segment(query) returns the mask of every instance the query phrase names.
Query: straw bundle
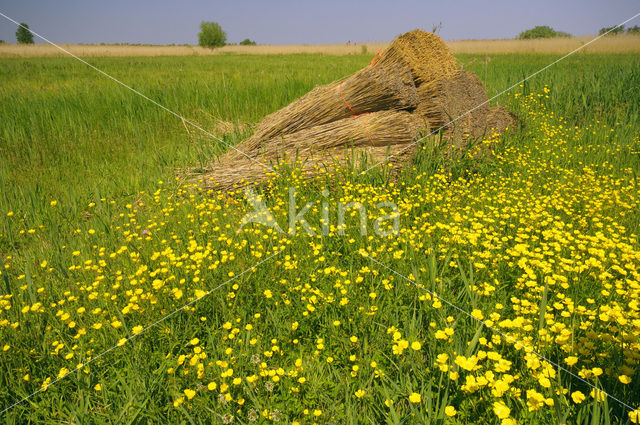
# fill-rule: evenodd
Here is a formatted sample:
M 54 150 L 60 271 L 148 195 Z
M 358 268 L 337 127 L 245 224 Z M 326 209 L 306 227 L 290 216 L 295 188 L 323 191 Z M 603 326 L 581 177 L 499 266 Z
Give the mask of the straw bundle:
M 428 84 L 443 78 L 451 78 L 457 71 L 457 64 L 455 58 L 440 37 L 435 34 L 419 30 L 414 30 L 401 35 L 394 40 L 381 55 L 374 68 L 393 69 L 399 65 L 410 70 L 416 85 Z
M 347 146 L 339 146 L 326 151 L 310 151 L 304 158 L 286 153 L 273 162 L 274 168 L 282 170 L 284 165 L 300 170 L 303 179 L 311 179 L 327 173 L 332 175 L 341 169 L 358 169 L 369 164 L 373 165 L 388 159 L 396 171 L 400 166 L 411 157 L 405 154 L 413 148 L 407 149 L 407 145 L 393 145 L 391 146 L 371 146 L 352 149 Z M 274 173 L 268 171 L 262 166 L 246 158 L 236 160 L 233 167 L 216 167 L 199 176 L 198 180 L 206 187 L 227 191 L 241 188 L 248 186 L 263 184 L 273 177 Z
M 386 68 L 368 67 L 341 81 L 317 87 L 305 95 L 283 108 L 265 117 L 258 125 L 253 136 L 245 144 L 246 151 L 254 149 L 266 140 L 282 134 L 289 134 L 306 128 L 328 123 L 357 114 L 382 110 L 398 110 L 416 107 L 418 99 L 417 92 L 409 70 L 399 65 Z M 242 150 L 243 145 L 237 147 Z
M 451 78 L 443 78 L 427 85 L 423 85 L 418 88 L 420 102 L 414 113 L 428 120 L 430 131 L 436 131 L 442 127 L 443 132 L 449 134 L 453 137 L 467 136 L 478 137 L 484 134 L 486 126 L 486 117 L 489 112 L 488 97 L 480 79 L 473 73 L 469 71 L 459 71 Z
M 259 151 L 252 151 L 254 158 L 262 163 L 273 164 L 290 161 L 300 157 L 306 165 L 317 165 L 328 160 L 332 163 L 343 163 L 345 152 L 354 149 L 359 152 L 373 154 L 374 159 L 380 157 L 377 147 L 382 153 L 386 147 L 410 143 L 416 139 L 424 127 L 423 120 L 407 111 L 379 111 L 316 126 L 290 134 L 286 134 L 265 141 Z M 233 186 L 243 179 L 260 180 L 267 177 L 266 168 L 246 158 L 241 158 L 237 152 L 230 152 L 221 157 L 219 162 L 210 166 L 205 175 L 209 182 L 217 183 L 223 187 Z
M 348 145 L 353 147 L 370 146 L 384 146 L 411 142 L 419 133 L 424 126 L 419 118 L 405 111 L 379 111 L 316 126 L 290 134 L 285 134 L 266 141 L 260 150 L 260 157 L 271 159 L 278 157 L 282 151 L 303 153 L 329 149 L 339 146 Z
M 494 132 L 501 133 L 507 129 L 512 129 L 519 124 L 518 117 L 514 114 L 508 111 L 502 106 L 497 106 L 489 109 L 487 117 L 487 131 L 491 133 Z

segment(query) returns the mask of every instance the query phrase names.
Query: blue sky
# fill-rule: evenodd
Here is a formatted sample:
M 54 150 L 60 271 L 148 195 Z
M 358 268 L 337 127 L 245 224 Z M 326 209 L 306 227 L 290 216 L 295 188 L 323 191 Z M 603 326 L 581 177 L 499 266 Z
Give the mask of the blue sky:
M 441 36 L 447 40 L 477 38 L 512 38 L 523 30 L 538 25 L 545 25 L 577 35 L 595 34 L 601 27 L 616 25 L 640 11 L 640 0 L 556 0 L 436 1 L 399 0 L 391 1 L 370 0 L 366 2 L 327 0 L 323 1 L 247 0 L 224 1 L 128 0 L 0 0 L 0 11 L 14 19 L 29 24 L 32 29 L 55 42 L 68 43 L 104 43 L 196 44 L 199 24 L 202 20 L 219 22 L 227 33 L 229 42 L 234 43 L 249 38 L 263 44 L 296 44 L 337 43 L 352 41 L 388 41 L 403 32 L 416 28 L 429 30 L 442 21 Z M 15 43 L 16 25 L 0 16 L 0 39 Z M 639 17 L 628 25 L 640 25 Z

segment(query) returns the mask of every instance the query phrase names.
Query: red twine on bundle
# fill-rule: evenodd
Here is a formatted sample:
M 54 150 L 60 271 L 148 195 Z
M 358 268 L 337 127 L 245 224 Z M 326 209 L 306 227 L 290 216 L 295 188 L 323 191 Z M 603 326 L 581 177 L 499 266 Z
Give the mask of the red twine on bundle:
M 339 94 L 345 105 L 352 113 L 351 118 L 356 118 L 360 117 L 364 115 L 368 115 L 370 113 L 364 112 L 366 113 L 357 114 L 355 110 L 348 104 L 344 97 L 342 90 L 342 86 L 343 82 L 342 81 L 339 85 Z M 371 144 L 371 145 L 375 147 L 375 145 L 372 140 L 369 129 L 369 118 L 367 118 L 366 127 L 365 125 L 366 129 L 367 135 Z
M 373 66 L 380 60 L 383 49 L 381 48 L 378 52 L 372 59 L 369 64 L 369 66 Z
M 356 111 L 348 104 L 343 95 L 342 88 L 342 86 L 343 82 L 341 82 L 339 86 L 339 92 L 340 96 L 343 101 L 345 105 L 353 114 L 353 115 L 357 115 Z

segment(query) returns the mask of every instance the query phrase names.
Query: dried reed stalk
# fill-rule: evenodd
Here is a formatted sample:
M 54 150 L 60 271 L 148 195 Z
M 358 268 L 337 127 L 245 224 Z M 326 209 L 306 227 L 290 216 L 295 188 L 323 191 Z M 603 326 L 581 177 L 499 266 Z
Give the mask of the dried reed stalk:
M 317 87 L 287 106 L 265 117 L 258 125 L 252 137 L 238 146 L 241 151 L 249 153 L 261 145 L 263 141 L 270 139 L 282 134 L 290 134 L 306 128 L 328 123 L 354 115 L 381 110 L 398 110 L 416 107 L 418 100 L 417 92 L 409 70 L 401 66 L 392 66 L 387 68 L 368 67 L 341 81 Z

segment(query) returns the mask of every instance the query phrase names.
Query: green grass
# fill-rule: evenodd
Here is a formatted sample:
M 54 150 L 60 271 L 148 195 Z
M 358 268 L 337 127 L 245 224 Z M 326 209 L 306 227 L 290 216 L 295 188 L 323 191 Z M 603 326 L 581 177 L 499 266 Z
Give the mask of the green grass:
M 522 116 L 524 128 L 499 141 L 496 159 L 449 161 L 436 151 L 422 150 L 414 167 L 392 184 L 380 169 L 363 176 L 325 177 L 305 184 L 290 175 L 264 192 L 268 205 L 281 207 L 274 215 L 284 223 L 288 184 L 298 187 L 298 206 L 309 200 L 321 202 L 320 188 L 328 187 L 333 221 L 337 202 L 358 199 L 377 217 L 376 202 L 393 199 L 400 207 L 402 232 L 398 238 L 361 237 L 354 232 L 354 218 L 346 235 L 313 238 L 272 234 L 257 225 L 237 234 L 238 222 L 246 210 L 241 196 L 212 196 L 178 185 L 176 169 L 204 164 L 226 147 L 73 59 L 2 59 L 0 100 L 0 264 L 6 264 L 0 287 L 10 306 L 0 318 L 20 325 L 0 327 L 5 352 L 0 352 L 0 409 L 40 388 L 45 377 L 55 378 L 61 366 L 71 369 L 132 334 L 135 325 L 147 326 L 196 296 L 194 289 L 210 290 L 281 249 L 285 251 L 165 321 L 5 414 L 6 423 L 216 423 L 233 414 L 237 423 L 249 423 L 249 409 L 279 411 L 282 423 L 313 423 L 313 410 L 320 409 L 319 423 L 443 423 L 447 404 L 457 408 L 456 423 L 499 423 L 488 388 L 468 393 L 433 365 L 439 354 L 470 356 L 492 350 L 514 363 L 510 373 L 522 375 L 515 384 L 523 392 L 503 398 L 520 423 L 618 423 L 629 417 L 615 401 L 593 402 L 587 386 L 559 371 L 548 390 L 540 385 L 531 361 L 507 342 L 491 344 L 492 333 L 450 307 L 434 308 L 422 290 L 356 253 L 361 250 L 467 310 L 529 320 L 533 329 L 507 330 L 558 362 L 574 352 L 585 370 L 601 366 L 607 373 L 591 381 L 636 407 L 640 402 L 638 362 L 638 313 L 629 303 L 640 298 L 638 287 L 640 200 L 636 175 L 640 167 L 640 59 L 632 55 L 574 55 L 494 101 Z M 218 120 L 250 125 L 319 84 L 336 80 L 368 64 L 370 56 L 232 56 L 93 59 L 90 63 L 206 129 L 214 129 Z M 457 58 L 484 81 L 490 97 L 556 59 L 550 55 L 493 56 L 490 61 L 467 55 Z M 232 388 L 234 402 L 219 403 L 217 392 L 198 388 L 213 380 L 220 386 L 222 368 L 207 361 L 235 361 L 233 378 L 259 373 L 253 355 L 286 373 L 273 390 L 244 382 Z M 621 314 L 627 324 L 588 318 L 603 313 L 562 315 L 554 303 L 591 307 L 590 299 Z M 178 363 L 179 355 L 193 353 L 192 339 L 208 354 L 204 379 L 197 377 L 197 366 Z M 394 355 L 391 326 L 397 328 L 403 341 L 419 341 L 423 348 Z M 526 392 L 534 388 L 556 404 L 537 411 L 528 410 Z M 538 331 L 559 332 L 563 325 L 574 331 L 572 342 L 552 344 Z M 588 399 L 579 405 L 553 389 L 581 390 Z M 250 127 L 222 136 L 226 143 L 236 143 L 250 133 Z M 621 384 L 617 378 L 624 364 L 633 368 L 631 385 Z M 456 328 L 451 341 L 438 338 L 437 329 Z M 175 403 L 187 388 L 199 392 L 192 400 Z M 407 395 L 420 392 L 422 404 L 409 403 Z M 51 355 L 55 341 L 65 343 L 59 355 Z M 225 323 L 238 328 L 238 337 L 230 338 Z M 40 301 L 43 311 L 20 311 Z M 122 313 L 127 304 L 138 305 L 140 310 Z M 450 361 L 450 368 L 464 375 L 464 368 Z M 307 216 L 317 226 L 319 209 Z M 78 328 L 86 328 L 89 336 L 76 338 Z M 119 329 L 108 325 L 117 320 L 125 324 Z M 151 289 L 156 278 L 163 286 Z

